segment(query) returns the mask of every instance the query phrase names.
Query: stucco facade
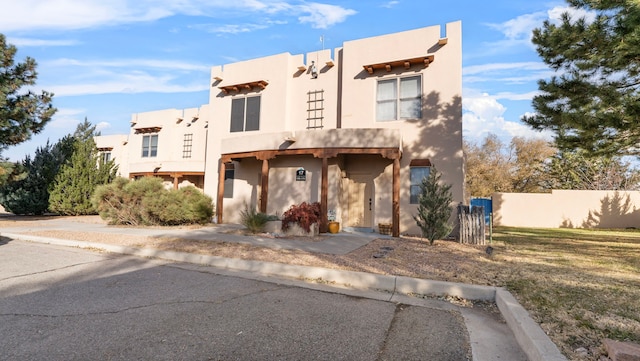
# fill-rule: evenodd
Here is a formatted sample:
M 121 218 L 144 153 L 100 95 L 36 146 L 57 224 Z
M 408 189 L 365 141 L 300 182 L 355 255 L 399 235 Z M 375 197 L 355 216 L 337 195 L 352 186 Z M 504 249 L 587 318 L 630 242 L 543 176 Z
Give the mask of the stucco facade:
M 134 114 L 128 141 L 106 145 L 98 139 L 99 147 L 128 155 L 115 157 L 123 176 L 160 175 L 178 186 L 183 180 L 202 181 L 201 188 L 215 199 L 218 222 L 238 222 L 240 210 L 247 204 L 271 214 L 281 214 L 293 204 L 304 202 L 320 202 L 324 215 L 321 229 L 326 228 L 327 214 L 334 215 L 343 227 L 375 229 L 379 223 L 392 223 L 394 234 L 418 234 L 419 230 L 412 217 L 416 212 L 415 196 L 417 176 L 434 165 L 442 174 L 444 182 L 451 184 L 455 204 L 464 200 L 461 103 L 462 83 L 461 22 L 447 23 L 445 29 L 435 26 L 346 42 L 339 48 L 295 55 L 287 53 L 212 67 L 209 103 L 197 109 L 173 110 Z M 190 158 L 184 158 L 187 134 L 192 134 Z M 156 134 L 157 152 L 150 158 L 149 140 Z

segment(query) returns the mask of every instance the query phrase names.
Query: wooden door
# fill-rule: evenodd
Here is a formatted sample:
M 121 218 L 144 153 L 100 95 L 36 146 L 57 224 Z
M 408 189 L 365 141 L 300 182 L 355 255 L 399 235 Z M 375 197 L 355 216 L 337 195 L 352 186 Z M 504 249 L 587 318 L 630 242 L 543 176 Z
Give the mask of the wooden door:
M 373 205 L 372 190 L 372 183 L 368 175 L 352 175 L 349 181 L 348 194 L 349 205 L 348 212 L 348 226 L 355 227 L 372 227 L 372 209 Z

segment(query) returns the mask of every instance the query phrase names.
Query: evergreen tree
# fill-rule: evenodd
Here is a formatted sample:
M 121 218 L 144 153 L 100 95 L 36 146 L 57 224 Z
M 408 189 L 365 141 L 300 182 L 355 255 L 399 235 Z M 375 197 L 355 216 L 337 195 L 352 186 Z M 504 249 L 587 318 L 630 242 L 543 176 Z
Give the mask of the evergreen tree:
M 546 181 L 546 189 L 555 189 L 594 190 L 640 190 L 640 171 L 632 166 L 629 161 L 625 161 L 622 157 L 596 156 L 589 157 L 582 151 L 560 151 L 545 165 Z
M 434 241 L 442 238 L 448 235 L 451 231 L 452 227 L 449 221 L 452 213 L 452 208 L 451 204 L 453 200 L 450 184 L 441 184 L 441 175 L 433 166 L 428 177 L 424 177 L 420 186 L 421 191 L 418 198 L 419 202 L 418 209 L 418 214 L 413 217 L 422 232 L 422 236 L 428 239 L 430 244 L 433 245 Z
M 39 133 L 52 117 L 56 110 L 51 104 L 53 94 L 45 91 L 38 95 L 27 89 L 37 83 L 36 61 L 28 57 L 21 63 L 15 63 L 14 58 L 17 51 L 16 47 L 7 43 L 4 35 L 0 34 L 0 151 L 9 146 L 18 144 L 27 140 L 35 133 Z
M 28 156 L 20 163 L 16 164 L 6 184 L 0 187 L 0 202 L 6 210 L 15 214 L 41 215 L 48 210 L 49 202 L 49 190 L 61 166 L 71 154 L 73 147 L 73 138 L 68 135 L 52 146 L 47 142 L 45 147 L 37 147 L 33 160 Z
M 532 104 L 537 114 L 523 117 L 523 121 L 538 130 L 550 130 L 554 132 L 556 145 L 561 150 L 584 149 L 588 155 L 640 155 L 640 62 L 640 3 L 636 0 L 566 0 L 572 7 L 596 13 L 595 20 L 591 22 L 583 18 L 574 19 L 567 13 L 563 14 L 560 25 L 545 21 L 542 28 L 534 30 L 532 40 L 544 62 L 559 74 L 548 80 L 538 81 L 541 94 L 534 97 Z
M 84 215 L 97 213 L 91 201 L 91 197 L 98 185 L 107 184 L 115 178 L 116 168 L 113 161 L 101 163 L 93 136 L 99 135 L 85 117 L 84 122 L 79 124 L 73 136 L 74 140 L 74 149 L 69 161 L 62 166 L 54 181 L 50 194 L 49 207 L 52 212 L 65 215 Z
M 13 171 L 16 166 L 16 164 L 11 162 L 5 161 L 0 159 L 0 187 L 2 187 L 10 178 L 13 173 Z

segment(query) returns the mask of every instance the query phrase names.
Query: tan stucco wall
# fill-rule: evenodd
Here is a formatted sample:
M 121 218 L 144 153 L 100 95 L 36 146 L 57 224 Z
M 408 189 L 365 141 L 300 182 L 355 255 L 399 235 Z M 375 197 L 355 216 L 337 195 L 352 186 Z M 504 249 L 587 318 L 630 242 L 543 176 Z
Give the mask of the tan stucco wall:
M 200 108 L 178 109 L 169 109 L 133 114 L 131 121 L 132 125 L 129 137 L 128 151 L 129 163 L 129 173 L 146 172 L 153 172 L 156 167 L 161 172 L 205 172 L 206 144 L 208 133 L 208 123 L 210 114 L 207 110 L 207 105 Z M 142 141 L 144 134 L 135 134 L 135 128 L 159 127 L 163 128 L 157 133 L 151 133 L 158 135 L 158 148 L 156 157 L 141 157 Z M 190 158 L 183 158 L 184 134 L 192 134 L 192 149 Z
M 551 228 L 565 227 L 570 228 L 615 228 L 640 227 L 640 192 L 634 191 L 590 191 L 568 190 L 555 190 L 550 193 L 539 194 L 513 193 L 494 193 L 492 197 L 494 217 L 494 225 L 501 226 Z

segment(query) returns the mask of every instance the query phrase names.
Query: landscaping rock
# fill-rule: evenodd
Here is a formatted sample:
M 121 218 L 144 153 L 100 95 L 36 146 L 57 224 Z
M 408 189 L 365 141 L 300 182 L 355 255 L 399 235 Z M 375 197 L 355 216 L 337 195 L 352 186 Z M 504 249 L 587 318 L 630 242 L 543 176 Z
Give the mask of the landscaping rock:
M 388 253 L 394 250 L 394 248 L 392 247 L 387 246 L 383 246 L 379 248 L 381 252 L 373 255 L 373 258 L 382 258 L 386 257 Z
M 582 347 L 579 348 L 573 351 L 580 357 L 583 358 L 585 358 L 589 356 L 589 352 L 586 348 Z
M 609 339 L 605 339 L 603 342 L 606 350 L 607 350 L 609 358 L 613 361 L 640 361 L 640 345 L 629 342 L 621 342 Z

